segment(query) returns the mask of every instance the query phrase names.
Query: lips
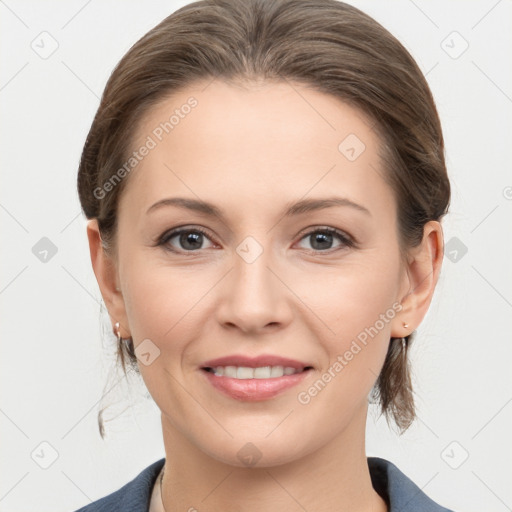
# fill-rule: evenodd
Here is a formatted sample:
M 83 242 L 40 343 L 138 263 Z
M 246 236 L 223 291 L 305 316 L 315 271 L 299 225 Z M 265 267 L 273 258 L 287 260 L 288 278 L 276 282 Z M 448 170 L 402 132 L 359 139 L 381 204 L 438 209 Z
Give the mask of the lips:
M 200 368 L 201 372 L 215 389 L 232 398 L 244 401 L 258 401 L 270 399 L 301 382 L 308 375 L 313 368 L 305 363 L 295 360 L 272 355 L 263 355 L 252 358 L 241 355 L 233 355 L 206 361 Z

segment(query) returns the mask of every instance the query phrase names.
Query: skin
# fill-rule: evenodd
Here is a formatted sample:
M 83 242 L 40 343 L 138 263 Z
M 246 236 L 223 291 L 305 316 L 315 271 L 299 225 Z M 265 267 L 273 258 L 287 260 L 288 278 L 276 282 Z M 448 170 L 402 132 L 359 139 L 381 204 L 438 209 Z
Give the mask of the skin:
M 396 205 L 392 191 L 382 177 L 378 137 L 370 121 L 360 112 L 337 99 L 301 85 L 282 82 L 238 86 L 217 80 L 188 87 L 152 108 L 139 125 L 134 148 L 138 148 L 155 127 L 194 95 L 199 104 L 133 170 L 119 203 L 119 219 L 115 257 L 110 258 L 102 249 L 96 220 L 89 221 L 87 229 L 92 265 L 113 325 L 119 320 L 123 337 L 133 336 L 135 348 L 147 338 L 159 348 L 161 354 L 148 365 L 137 362 L 146 386 L 160 409 L 166 456 L 163 499 L 167 512 L 195 508 L 201 511 L 236 510 L 386 511 L 386 504 L 372 487 L 365 452 L 367 397 L 383 365 L 390 338 L 408 335 L 419 325 L 429 307 L 441 267 L 443 240 L 441 224 L 433 221 L 425 225 L 423 242 L 400 259 Z M 304 381 L 276 397 L 260 402 L 237 401 L 214 390 L 198 369 L 205 360 L 232 354 L 275 354 L 300 360 L 314 367 Z M 296 398 L 322 376 L 364 328 L 374 325 L 379 316 L 400 302 L 403 307 L 336 376 L 306 405 Z M 287 205 L 305 198 L 321 198 L 333 196 L 345 197 L 369 210 L 369 214 L 347 206 L 336 206 L 287 218 L 282 215 Z M 150 206 L 167 196 L 208 200 L 223 211 L 225 220 L 168 205 L 146 214 Z M 176 236 L 160 247 L 154 243 L 162 234 L 180 226 L 204 228 L 210 237 L 199 238 L 193 251 Z M 347 247 L 335 235 L 319 246 L 306 232 L 336 227 L 358 243 Z M 356 134 L 367 148 L 352 162 L 337 149 L 348 134 Z M 256 239 L 264 252 L 250 264 L 235 251 L 248 235 Z M 236 454 L 249 442 L 256 446 L 261 458 L 250 468 Z

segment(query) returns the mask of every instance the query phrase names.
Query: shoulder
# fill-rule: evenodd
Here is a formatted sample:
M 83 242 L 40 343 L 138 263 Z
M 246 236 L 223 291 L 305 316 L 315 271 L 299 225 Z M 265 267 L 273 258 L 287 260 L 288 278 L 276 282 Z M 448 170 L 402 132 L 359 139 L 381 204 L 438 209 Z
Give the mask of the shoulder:
M 389 508 L 389 512 L 396 512 L 410 510 L 414 510 L 414 512 L 455 512 L 437 504 L 430 498 L 410 479 L 396 466 L 389 461 L 378 457 L 367 457 L 373 488 L 387 501 Z
M 144 469 L 136 477 L 119 489 L 112 493 L 81 508 L 74 512 L 148 512 L 151 494 L 154 483 L 165 461 L 164 457 Z

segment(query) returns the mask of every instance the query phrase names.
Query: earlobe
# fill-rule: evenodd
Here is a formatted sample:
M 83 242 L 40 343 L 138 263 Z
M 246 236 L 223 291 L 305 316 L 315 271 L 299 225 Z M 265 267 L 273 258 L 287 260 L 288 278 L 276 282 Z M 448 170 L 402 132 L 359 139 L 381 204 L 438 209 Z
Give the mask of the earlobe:
M 413 332 L 420 324 L 427 312 L 431 302 L 439 276 L 442 264 L 444 249 L 443 234 L 441 224 L 437 221 L 430 221 L 424 225 L 423 239 L 419 246 L 410 251 L 410 258 L 404 273 L 406 292 L 401 298 L 402 309 L 395 325 L 392 326 L 392 337 L 398 337 L 407 336 Z M 404 322 L 409 326 L 404 331 Z
M 119 289 L 117 271 L 115 263 L 109 255 L 105 251 L 103 247 L 98 225 L 97 220 L 93 219 L 87 222 L 87 235 L 89 243 L 89 248 L 92 266 L 104 302 L 106 306 L 113 325 L 117 322 L 120 322 L 122 335 L 123 333 L 123 326 L 127 326 L 124 301 Z M 122 337 L 129 337 L 128 333 L 127 335 Z

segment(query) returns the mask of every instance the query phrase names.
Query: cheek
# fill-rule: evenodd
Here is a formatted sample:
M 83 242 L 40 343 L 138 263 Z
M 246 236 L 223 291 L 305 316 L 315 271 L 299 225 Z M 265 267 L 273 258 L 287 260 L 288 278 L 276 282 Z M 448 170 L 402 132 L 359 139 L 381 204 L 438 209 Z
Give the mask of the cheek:
M 200 277 L 201 273 L 182 268 L 177 269 L 163 263 L 152 261 L 150 257 L 146 258 L 142 255 L 138 257 L 134 256 L 127 260 L 124 269 L 124 279 L 127 284 L 125 300 L 126 310 L 132 335 L 136 342 L 145 338 L 154 338 L 156 342 L 174 337 L 174 333 L 184 329 L 192 320 L 193 315 L 190 315 L 201 296 L 205 294 L 208 289 L 208 280 Z
M 366 254 L 364 258 L 357 258 L 325 274 L 325 268 L 306 279 L 297 280 L 301 288 L 298 293 L 304 292 L 305 301 L 313 313 L 311 325 L 315 324 L 316 338 L 322 346 L 328 357 L 320 376 L 324 382 L 328 382 L 329 391 L 323 393 L 318 403 L 328 400 L 345 406 L 350 403 L 354 406 L 367 395 L 376 380 L 384 362 L 388 347 L 392 323 L 401 307 L 397 301 L 399 266 L 398 258 L 391 254 L 386 254 L 382 251 L 375 251 L 374 254 Z M 313 396 L 316 390 L 310 390 Z
M 347 424 L 359 408 L 363 407 L 384 363 L 390 340 L 391 324 L 399 309 L 394 292 L 397 285 L 391 271 L 379 273 L 371 272 L 372 266 L 367 268 L 359 267 L 355 272 L 326 280 L 324 284 L 329 286 L 329 293 L 318 295 L 315 310 L 329 328 L 318 327 L 316 339 L 327 355 L 327 361 L 312 384 L 300 389 L 297 398 L 301 409 L 307 412 L 309 418 L 319 418 L 318 422 L 313 420 L 310 434 L 327 429 L 332 435 Z M 324 411 L 331 412 L 326 420 Z M 317 285 L 323 282 L 317 280 Z M 321 421 L 326 422 L 322 427 Z
M 323 338 L 339 339 L 341 344 L 373 325 L 388 312 L 387 318 L 394 313 L 393 304 L 395 304 L 399 287 L 399 266 L 397 257 L 376 250 L 362 255 L 354 254 L 335 266 L 329 267 L 312 265 L 307 268 L 296 269 L 287 276 L 287 281 L 293 283 L 293 291 L 309 309 L 309 314 L 304 310 L 305 317 L 316 318 L 322 326 Z M 379 322 L 378 329 L 389 332 L 390 328 L 389 321 L 383 325 Z
M 188 400 L 186 395 L 180 394 L 180 386 L 175 379 L 181 380 L 189 340 L 197 336 L 197 326 L 201 324 L 197 316 L 199 309 L 198 299 L 208 291 L 203 279 L 185 271 L 151 262 L 149 258 L 133 257 L 125 261 L 124 278 L 127 284 L 125 299 L 126 312 L 137 355 L 140 373 L 149 391 L 161 410 L 166 410 L 170 403 L 175 410 L 185 415 L 184 405 Z M 149 364 L 145 364 L 142 349 L 146 352 L 146 347 L 149 347 L 150 359 Z M 172 394 L 166 393 L 169 388 L 174 390 Z M 151 345 L 146 340 L 151 340 Z

